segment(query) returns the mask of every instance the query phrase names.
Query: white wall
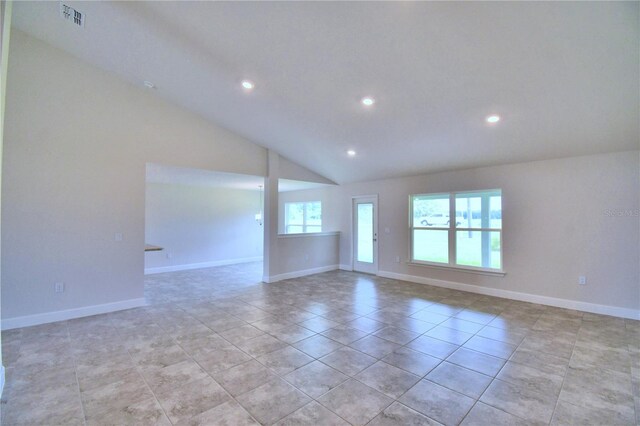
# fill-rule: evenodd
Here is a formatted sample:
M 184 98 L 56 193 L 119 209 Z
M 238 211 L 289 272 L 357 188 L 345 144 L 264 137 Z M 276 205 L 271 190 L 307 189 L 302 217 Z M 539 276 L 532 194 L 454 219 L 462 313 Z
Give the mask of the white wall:
M 112 303 L 109 307 L 124 306 L 121 302 L 140 303 L 143 296 L 145 191 L 145 163 L 149 162 L 262 176 L 266 175 L 266 150 L 187 111 L 163 101 L 149 91 L 123 82 L 116 77 L 18 31 L 14 31 L 11 38 L 8 77 L 2 192 L 2 315 L 4 328 L 29 323 L 30 318 L 8 321 L 17 317 Z M 54 293 L 53 286 L 58 280 L 66 284 L 65 293 Z M 114 233 L 123 233 L 123 241 L 114 241 Z
M 323 183 L 328 183 L 325 178 L 318 179 L 314 173 L 306 171 L 298 166 L 292 167 L 292 163 L 272 151 L 268 151 L 268 174 L 265 180 L 265 222 L 265 240 L 263 281 L 270 282 L 320 272 L 337 268 L 339 259 L 339 235 L 336 231 L 329 235 L 325 234 L 312 234 L 300 235 L 293 237 L 280 235 L 279 229 L 283 223 L 284 200 L 294 199 L 299 195 L 305 197 L 305 191 L 278 192 L 279 180 L 283 178 Z M 323 187 L 312 192 L 314 199 L 318 199 L 316 194 L 325 194 Z
M 125 301 L 140 302 L 143 294 L 145 163 L 149 162 L 262 176 L 267 174 L 267 150 L 214 125 L 189 112 L 160 100 L 154 93 L 126 83 L 55 48 L 15 31 L 12 35 L 9 61 L 2 189 L 2 327 L 27 323 L 18 317 Z M 501 166 L 347 185 L 324 189 L 336 205 L 340 238 L 340 264 L 350 264 L 350 196 L 379 193 L 380 271 L 471 284 L 483 288 L 500 289 L 631 309 L 640 308 L 639 265 L 640 222 L 637 217 L 612 217 L 605 214 L 606 209 L 639 209 L 639 155 L 638 151 Z M 504 200 L 504 265 L 507 275 L 500 278 L 407 265 L 408 241 L 408 195 L 414 193 L 479 189 L 502 188 Z M 309 249 L 304 251 L 291 242 L 281 242 L 277 236 L 277 180 L 280 173 L 271 171 L 268 191 L 276 204 L 265 208 L 265 221 L 270 219 L 267 244 L 274 250 L 270 275 L 285 273 L 305 265 L 287 262 L 287 253 L 322 252 L 323 243 L 304 238 Z M 52 291 L 56 280 L 66 283 L 66 291 L 58 295 Z M 586 275 L 589 283 L 582 288 L 577 285 L 577 275 Z M 123 233 L 123 241 L 114 241 L 114 233 Z M 395 264 L 395 256 L 401 256 L 403 262 Z M 331 216 L 323 205 L 323 215 Z M 325 259 L 327 266 L 335 260 Z
M 281 156 L 280 156 L 278 164 L 278 174 L 279 178 L 284 179 L 294 180 L 327 184 L 334 184 L 336 183 L 291 161 Z
M 278 251 L 277 268 L 266 281 L 271 282 L 277 280 L 296 277 L 325 271 L 338 269 L 339 255 L 339 233 L 333 232 L 334 233 L 312 234 L 297 234 L 290 236 L 279 236 L 277 241 Z
M 408 278 L 423 282 L 443 281 L 473 285 L 478 292 L 508 291 L 543 297 L 535 300 L 549 302 L 545 297 L 580 302 L 566 305 L 585 308 L 585 303 L 623 308 L 617 313 L 640 309 L 640 217 L 640 152 L 633 151 L 508 165 L 352 184 L 307 191 L 303 194 L 290 194 L 298 198 L 311 199 L 319 197 L 335 200 L 336 211 L 323 208 L 323 216 L 339 215 L 340 247 L 340 265 L 351 265 L 351 196 L 379 194 L 379 270 L 382 275 Z M 498 277 L 409 265 L 408 198 L 409 194 L 487 189 L 502 188 L 503 202 L 503 248 L 505 277 Z M 609 214 L 615 210 L 630 210 L 632 215 L 617 217 Z M 587 286 L 578 286 L 578 275 L 587 276 Z M 400 256 L 401 262 L 396 264 L 395 257 Z
M 383 271 L 557 298 L 636 310 L 640 309 L 640 273 L 639 269 L 640 223 L 640 153 L 633 151 L 491 167 L 342 186 L 341 232 L 341 264 L 351 264 L 349 203 L 352 195 L 379 193 L 379 269 Z M 503 203 L 503 252 L 505 277 L 497 277 L 408 265 L 409 232 L 408 227 L 408 198 L 410 194 L 485 189 L 502 187 Z M 608 215 L 608 209 L 632 210 L 632 216 L 614 217 Z M 578 275 L 585 275 L 588 281 L 586 286 L 578 286 Z M 402 263 L 395 263 L 395 256 L 400 256 Z
M 269 277 L 265 277 L 265 281 L 271 281 L 299 276 L 311 272 L 320 272 L 335 269 L 339 266 L 340 220 L 340 197 L 335 195 L 339 193 L 337 186 L 333 185 L 310 190 L 278 192 L 278 237 L 277 241 L 278 259 L 273 271 L 272 270 Z M 284 224 L 285 214 L 285 203 L 292 202 L 308 202 L 310 201 L 320 201 L 322 205 L 322 231 L 323 235 L 307 234 L 309 235 L 285 236 L 285 228 Z
M 255 260 L 262 257 L 263 249 L 263 227 L 255 221 L 255 214 L 260 210 L 260 195 L 258 191 L 169 184 L 147 183 L 145 203 L 145 238 L 147 243 L 164 247 L 163 251 L 145 253 L 145 270 L 156 271 L 192 266 L 203 263 L 217 264 Z

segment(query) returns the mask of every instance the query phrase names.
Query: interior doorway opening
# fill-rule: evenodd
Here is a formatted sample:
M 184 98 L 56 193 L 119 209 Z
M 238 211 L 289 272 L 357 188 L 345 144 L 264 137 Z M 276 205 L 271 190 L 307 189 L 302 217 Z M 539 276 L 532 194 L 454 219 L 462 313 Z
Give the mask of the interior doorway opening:
M 232 265 L 248 282 L 260 282 L 262 277 L 264 225 L 264 177 L 147 163 L 146 167 L 145 206 L 145 256 L 144 269 L 145 275 L 228 266 Z

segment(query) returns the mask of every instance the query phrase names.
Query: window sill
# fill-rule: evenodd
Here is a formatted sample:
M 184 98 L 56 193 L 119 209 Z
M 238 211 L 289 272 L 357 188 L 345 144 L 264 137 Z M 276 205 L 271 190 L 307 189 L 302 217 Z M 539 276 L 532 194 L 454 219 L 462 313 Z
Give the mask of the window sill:
M 469 267 L 457 266 L 442 265 L 429 263 L 417 262 L 407 262 L 408 265 L 413 266 L 425 267 L 438 269 L 451 271 L 462 272 L 481 275 L 493 276 L 504 277 L 507 273 L 503 270 L 489 270 Z
M 332 236 L 336 236 L 340 235 L 340 231 L 334 231 L 332 232 L 324 232 L 302 233 L 279 234 L 278 233 L 278 238 L 288 238 L 309 237 Z

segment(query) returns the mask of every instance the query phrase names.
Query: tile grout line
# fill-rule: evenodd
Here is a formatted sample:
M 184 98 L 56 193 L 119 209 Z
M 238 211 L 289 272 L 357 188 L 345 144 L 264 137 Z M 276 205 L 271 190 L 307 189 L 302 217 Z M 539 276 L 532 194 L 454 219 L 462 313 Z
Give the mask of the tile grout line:
M 250 357 L 261 365 L 266 368 L 276 376 L 276 378 L 281 380 L 291 386 L 296 390 L 300 392 L 311 399 L 308 403 L 288 414 L 277 420 L 279 421 L 285 418 L 291 414 L 308 405 L 312 402 L 315 402 L 331 412 L 343 420 L 350 424 L 352 424 L 342 417 L 337 413 L 334 412 L 327 407 L 322 404 L 318 399 L 328 393 L 332 390 L 342 385 L 348 381 L 348 380 L 353 379 L 366 386 L 368 386 L 351 376 L 344 374 L 348 378 L 335 387 L 330 389 L 326 392 L 316 398 L 313 397 L 289 382 L 283 377 L 278 374 L 276 374 L 274 370 L 263 364 L 255 357 L 248 353 L 244 352 L 241 348 L 237 346 L 215 331 L 210 329 L 212 332 L 224 340 Z M 303 351 L 300 352 L 307 354 L 306 355 L 311 357 L 315 361 L 312 361 L 287 373 L 288 374 L 313 362 L 317 361 L 330 368 L 334 367 L 329 366 L 320 360 L 320 358 L 331 354 L 342 348 L 338 348 L 328 353 L 323 355 L 319 358 L 310 355 Z M 295 348 L 293 345 L 283 341 L 263 330 L 259 329 L 259 330 L 268 335 L 275 338 L 275 339 L 280 341 L 293 348 L 300 351 L 300 349 Z M 322 336 L 331 340 L 336 341 L 313 330 L 307 329 L 309 330 L 315 333 L 315 334 L 304 339 L 301 339 L 300 341 L 317 336 Z M 248 390 L 237 396 L 243 395 L 262 386 L 272 380 L 270 380 L 252 389 Z M 203 368 L 194 358 L 193 361 L 197 364 L 209 375 L 211 374 Z M 277 350 L 260 355 L 261 356 L 267 355 L 271 353 L 276 352 L 281 349 L 277 349 Z M 230 394 L 229 395 L 232 399 L 237 402 L 236 398 Z M 290 323 L 293 325 L 300 326 L 300 323 Z M 344 347 L 348 347 L 348 345 L 343 345 L 342 343 L 335 341 L 340 344 Z M 237 365 L 229 368 L 233 368 L 243 364 L 245 364 L 241 363 Z M 370 333 L 363 337 L 363 338 L 367 337 L 373 334 Z M 192 315 L 185 311 L 186 315 L 194 316 Z M 228 392 L 221 384 L 220 386 L 228 393 Z M 185 352 L 189 357 L 190 355 L 186 351 Z M 252 325 L 252 323 L 248 323 L 246 324 Z M 388 407 L 387 405 L 382 411 Z M 250 338 L 245 340 L 252 340 Z M 212 377 L 211 377 L 214 381 L 216 380 Z M 179 342 L 175 342 L 179 345 Z M 315 317 L 320 316 L 319 314 Z M 197 317 L 194 318 L 198 319 L 202 323 Z M 183 311 L 185 309 L 181 308 Z M 281 328 L 288 327 L 285 326 Z M 251 361 L 246 361 L 246 363 Z M 307 328 L 302 326 L 300 327 Z M 203 323 L 203 325 L 207 325 Z M 180 346 L 183 350 L 182 346 Z M 361 353 L 363 352 L 357 351 Z M 394 400 L 392 403 L 396 401 Z M 301 321 L 304 322 L 305 320 Z M 240 405 L 242 404 L 237 403 Z M 269 311 L 264 311 L 267 312 Z M 341 324 L 343 323 L 338 323 Z M 256 336 L 259 337 L 261 336 Z M 335 370 L 338 371 L 340 370 Z M 274 380 L 276 379 L 271 379 Z
M 507 364 L 509 362 L 514 362 L 517 364 L 521 364 L 510 360 L 520 347 L 530 332 L 539 331 L 532 328 L 528 329 L 527 333 L 516 347 L 516 348 L 495 376 L 493 380 L 485 390 L 478 400 L 478 402 L 481 402 L 498 410 L 502 411 L 526 421 L 529 421 L 515 414 L 509 413 L 502 409 L 494 406 L 483 401 L 480 401 L 480 399 L 488 389 L 495 380 L 502 381 L 504 380 L 498 379 L 497 377 Z M 550 424 L 553 419 L 555 412 L 559 399 L 560 393 L 562 389 L 562 384 L 560 390 L 557 397 L 548 424 Z M 537 316 L 536 323 L 544 315 L 544 313 Z M 563 385 L 564 383 L 564 378 L 566 374 L 566 369 L 563 375 Z M 526 366 L 533 369 L 538 370 L 537 368 L 530 366 Z M 510 382 L 503 381 L 506 383 L 511 384 Z M 575 340 L 573 346 L 575 348 Z M 536 325 L 534 324 L 532 327 Z M 576 335 L 577 338 L 577 332 Z M 567 366 L 568 369 L 568 363 Z
M 151 387 L 148 383 L 138 364 L 135 360 L 131 354 L 129 347 L 126 347 L 127 353 L 135 369 L 138 374 L 142 379 L 154 398 L 156 402 L 169 422 L 173 425 L 174 423 L 168 415 L 165 409 L 159 400 L 155 393 Z M 162 329 L 152 318 L 148 318 L 156 325 Z M 148 315 L 145 311 L 144 315 L 148 317 Z M 119 327 L 116 328 L 119 330 Z
M 220 337 L 235 347 L 237 347 L 233 343 L 229 341 L 218 333 L 212 330 L 212 332 Z M 372 335 L 374 334 L 372 333 L 362 337 L 361 339 L 357 339 L 359 340 L 363 339 Z M 192 315 L 187 312 L 186 312 L 184 308 L 181 308 L 186 314 L 192 317 L 194 316 Z M 375 362 L 382 361 L 382 358 L 379 358 L 375 357 L 377 361 Z M 257 359 L 249 354 L 246 355 L 248 355 L 260 363 Z M 390 324 L 382 322 L 386 326 L 390 326 L 393 324 Z M 359 380 L 354 377 L 352 378 L 360 383 L 363 383 L 359 381 Z M 286 342 L 282 342 L 289 346 L 293 346 Z M 409 342 L 406 344 L 399 347 L 406 347 L 407 344 L 411 342 Z M 425 376 L 426 378 L 426 374 L 420 379 L 420 380 L 424 379 Z M 442 359 L 438 365 L 445 361 L 443 360 Z M 350 347 L 351 346 L 345 345 L 344 346 L 346 347 Z M 459 345 L 457 345 L 455 346 L 461 347 L 463 347 Z M 398 400 L 396 399 L 394 399 L 394 402 Z M 423 335 L 427 332 L 420 334 Z M 364 382 L 363 385 L 367 386 Z M 313 331 L 315 334 L 315 331 L 314 330 L 310 330 Z M 270 333 L 266 332 L 264 333 L 268 334 Z M 314 357 L 314 359 L 320 360 L 318 359 Z M 276 375 L 277 376 L 282 379 L 280 376 Z M 438 367 L 436 366 L 435 366 L 434 369 Z M 417 338 L 421 336 L 417 336 L 416 338 Z M 179 345 L 179 344 L 177 341 L 176 343 Z M 320 333 L 316 333 L 316 335 L 318 334 Z M 264 367 L 268 368 L 267 366 Z M 274 370 L 269 369 L 272 371 Z M 454 318 L 452 317 L 451 317 L 449 318 Z M 300 325 L 298 324 L 297 324 L 295 325 Z M 264 332 L 265 331 L 261 330 L 262 331 Z M 309 337 L 314 337 L 312 336 L 311 336 Z M 271 352 L 276 352 L 274 351 L 273 351 Z M 415 340 L 414 338 L 413 340 Z M 353 347 L 352 349 L 354 349 Z M 321 360 L 320 362 L 322 362 Z M 197 320 L 197 317 L 196 318 Z M 206 327 L 206 324 L 205 325 Z M 374 332 L 375 334 L 375 331 Z
M 380 393 L 380 394 L 392 399 L 392 402 L 388 405 L 378 412 L 374 418 L 376 417 L 390 406 L 396 402 L 404 406 L 405 406 L 400 400 L 401 397 L 408 392 L 413 388 L 413 386 L 408 389 L 401 394 L 398 398 L 392 397 L 379 391 L 376 389 L 370 387 L 370 386 L 363 382 L 359 380 L 356 376 L 366 369 L 379 362 L 382 362 L 393 367 L 395 367 L 396 366 L 394 366 L 383 361 L 384 358 L 394 352 L 395 352 L 395 350 L 388 354 L 385 354 L 382 358 L 374 357 L 372 357 L 376 359 L 376 362 L 365 368 L 360 371 L 353 376 L 345 375 L 349 378 L 337 386 L 336 387 L 336 388 L 344 384 L 347 381 L 352 379 L 376 392 Z M 376 321 L 380 322 L 386 326 L 384 327 L 383 327 L 368 334 L 344 346 L 363 354 L 370 356 L 372 355 L 370 355 L 351 347 L 350 345 L 360 340 L 362 340 L 366 338 L 371 336 L 375 336 L 375 333 L 385 328 L 390 327 L 395 327 L 393 324 L 382 321 L 375 320 L 367 316 L 373 314 L 371 313 L 363 317 Z M 425 331 L 425 332 L 420 334 L 413 339 L 396 349 L 397 350 L 402 348 L 406 348 L 410 350 L 414 350 L 413 349 L 408 347 L 408 344 L 422 336 L 424 336 L 432 329 L 442 324 L 442 323 L 438 324 L 434 324 L 430 329 Z M 442 359 L 437 357 L 433 357 L 440 360 L 440 362 L 433 367 L 430 371 L 421 376 L 417 375 L 414 374 L 417 377 L 419 377 L 418 381 L 416 384 L 423 380 L 428 380 L 426 377 L 429 373 L 435 369 L 440 365 L 446 361 L 446 359 Z M 458 350 L 463 345 L 459 345 L 439 339 L 435 338 L 438 340 L 458 346 Z M 335 388 L 334 387 L 317 398 L 319 398 L 335 389 Z M 446 388 L 452 391 L 461 395 L 465 396 L 467 395 L 462 394 L 459 392 L 452 389 Z M 327 366 L 331 368 L 334 368 L 329 365 L 323 362 L 318 358 L 317 360 Z M 380 338 L 386 341 L 388 341 L 392 343 L 398 343 L 379 337 Z M 412 373 L 399 367 L 396 367 L 397 368 L 412 374 L 414 373 Z M 436 383 L 429 380 L 432 384 L 433 383 L 440 386 L 443 386 Z M 426 416 L 424 417 L 430 418 L 423 413 L 419 414 Z M 367 424 L 374 420 L 373 419 L 373 418 L 367 422 Z M 454 318 L 453 316 L 449 316 L 449 319 Z M 319 401 L 316 401 L 321 405 L 323 404 Z M 474 402 L 474 406 L 477 401 L 476 399 Z M 443 321 L 444 322 L 448 321 L 448 319 Z M 468 413 L 468 411 L 465 415 L 465 418 Z M 340 417 L 337 413 L 333 413 L 337 415 Z M 469 411 L 474 407 L 472 406 Z M 412 318 L 410 315 L 408 318 Z M 422 352 L 418 351 L 416 352 L 420 353 Z M 374 311 L 373 313 L 377 312 L 378 311 Z M 414 411 L 419 412 L 419 411 L 414 410 Z M 455 331 L 459 331 L 461 330 L 457 330 Z M 430 337 L 432 336 L 428 336 L 426 337 Z M 416 311 L 419 312 L 420 310 Z M 324 407 L 327 408 L 328 410 L 328 407 Z M 331 352 L 332 353 L 336 351 Z M 407 330 L 410 331 L 412 330 Z M 429 354 L 424 354 L 427 355 Z M 332 412 L 331 410 L 329 409 Z
M 527 329 L 527 332 L 523 338 L 518 344 L 514 350 L 511 354 L 508 359 L 506 359 L 502 367 L 496 373 L 492 378 L 492 380 L 487 387 L 483 392 L 478 398 L 474 406 L 479 402 L 498 410 L 506 413 L 513 416 L 521 419 L 525 421 L 529 421 L 515 414 L 510 413 L 498 407 L 496 407 L 488 403 L 480 400 L 482 397 L 496 380 L 503 381 L 497 378 L 497 377 L 511 359 L 520 347 L 526 338 L 529 333 L 533 329 Z M 536 317 L 536 323 L 542 315 L 542 313 Z M 465 414 L 465 418 L 467 417 L 469 413 Z
M 80 406 L 83 418 L 83 425 L 86 426 L 87 420 L 86 412 L 85 412 L 81 389 L 80 388 L 78 376 L 78 364 L 77 359 L 75 354 L 72 354 L 74 362 L 74 371 L 75 379 L 78 392 L 78 397 L 80 401 Z M 67 332 L 67 336 L 71 347 L 71 333 L 69 327 L 68 321 L 65 321 L 65 327 Z
M 244 408 L 237 400 L 222 384 L 218 383 L 209 371 L 202 367 L 202 365 L 188 352 L 184 348 L 172 335 L 171 338 L 177 346 L 178 345 L 189 358 L 192 361 L 200 368 L 204 371 L 207 376 L 211 378 L 229 397 L 233 401 L 239 405 L 256 423 L 260 424 L 249 411 Z M 196 317 L 190 314 L 184 309 L 179 308 L 182 310 L 188 315 L 195 318 L 197 320 L 210 330 L 215 336 L 219 337 L 231 345 L 247 355 L 253 358 L 250 354 L 246 353 L 222 336 L 217 332 L 212 329 L 205 324 Z M 221 405 L 225 403 L 224 401 L 223 403 L 219 404 L 214 407 L 209 408 L 203 412 L 196 415 L 202 414 Z M 241 363 L 236 365 L 229 368 L 229 369 L 234 368 L 245 363 Z M 196 416 L 192 416 L 192 418 Z
M 459 347 L 449 354 L 443 359 L 429 355 L 435 358 L 441 360 L 437 364 L 424 375 L 420 379 L 416 384 L 423 380 L 427 380 L 430 382 L 443 387 L 453 392 L 455 392 L 461 395 L 468 397 L 460 392 L 449 388 L 443 385 L 439 384 L 427 379 L 427 376 L 445 362 L 448 358 L 450 356 L 458 350 L 464 346 L 461 345 L 455 345 Z M 414 349 L 408 347 L 407 345 L 422 336 L 425 336 L 429 331 L 443 323 L 441 323 L 430 329 L 426 331 L 419 336 L 407 343 L 401 347 L 412 350 Z M 404 406 L 407 406 L 400 401 L 403 396 L 409 392 L 415 385 L 414 385 L 401 394 L 395 401 Z M 460 422 L 461 423 L 471 411 L 476 404 L 479 400 L 479 398 L 474 400 L 474 402 Z M 432 418 L 426 415 L 426 414 L 412 408 L 407 407 L 421 414 L 430 419 Z M 454 318 L 453 316 L 450 316 L 449 319 Z M 446 343 L 450 343 L 443 340 L 442 341 Z M 437 422 L 437 420 L 433 419 L 432 420 Z M 449 321 L 446 320 L 442 322 Z M 431 337 L 430 335 L 426 337 Z M 458 367 L 465 368 L 460 366 Z M 477 334 L 473 334 L 474 336 Z M 434 339 L 440 340 L 436 338 Z M 463 344 L 467 342 L 465 341 Z M 422 352 L 416 351 L 420 353 Z
M 158 398 L 153 390 L 142 373 L 137 363 L 136 363 L 128 349 L 127 348 L 127 352 L 133 364 L 135 369 L 138 374 L 142 379 L 154 398 L 154 399 L 158 405 L 169 422 L 173 425 L 174 423 L 168 415 L 164 407 L 160 402 Z
M 516 347 L 508 359 L 506 359 L 503 365 L 497 373 L 493 376 L 487 376 L 492 378 L 487 386 L 480 395 L 476 398 L 471 398 L 475 400 L 473 404 L 461 419 L 460 423 L 462 423 L 466 417 L 470 414 L 473 409 L 478 403 L 482 403 L 492 407 L 493 408 L 506 413 L 525 420 L 518 416 L 507 412 L 499 408 L 486 403 L 486 402 L 479 401 L 489 388 L 496 380 L 500 381 L 497 377 L 500 372 L 509 361 L 510 359 L 517 350 L 524 340 L 524 337 L 522 340 Z M 468 339 L 460 345 L 456 345 L 459 347 L 452 353 L 454 353 L 461 348 L 477 353 L 487 356 L 489 356 L 500 359 L 504 359 L 499 357 L 472 349 L 464 347 L 464 344 L 468 341 L 473 337 L 477 336 L 480 331 L 490 325 L 486 324 L 480 329 L 476 332 Z M 422 380 L 427 380 L 435 384 L 443 387 L 464 396 L 470 397 L 454 389 L 452 389 L 446 386 L 432 381 L 426 378 L 426 374 Z M 430 371 L 435 370 L 439 366 L 446 362 L 448 358 L 451 354 L 449 355 Z M 483 374 L 474 370 L 469 369 L 464 366 L 453 363 L 453 365 L 473 371 L 478 373 Z M 504 342 L 489 338 L 485 337 L 487 339 L 502 343 L 509 344 L 508 342 Z M 493 319 L 497 318 L 500 314 L 497 314 Z M 440 340 L 442 340 L 435 337 L 431 337 Z M 449 318 L 455 318 L 454 316 Z M 542 314 L 537 317 L 539 318 Z M 442 322 L 449 321 L 446 320 Z M 448 342 L 444 341 L 447 343 L 452 343 Z
M 583 326 L 584 322 L 584 313 L 580 318 L 581 322 L 572 345 L 571 354 L 567 363 L 560 388 L 552 414 L 549 424 L 551 424 L 556 413 L 557 408 L 560 401 L 560 397 L 562 393 L 564 386 L 566 377 L 569 372 L 570 365 L 571 359 L 575 350 L 579 332 Z
M 243 352 L 249 356 L 265 368 L 274 373 L 276 377 L 291 386 L 296 390 L 300 392 L 311 399 L 311 401 L 295 410 L 291 413 L 289 413 L 280 419 L 276 423 L 280 421 L 288 416 L 310 404 L 311 402 L 315 402 L 331 412 L 343 420 L 350 424 L 352 424 L 338 414 L 332 411 L 328 408 L 321 404 L 317 399 L 326 394 L 330 392 L 333 388 L 324 393 L 317 398 L 313 397 L 289 382 L 281 376 L 275 373 L 275 371 L 263 364 L 256 358 L 250 354 Z M 293 345 L 283 341 L 265 331 L 258 329 L 265 333 L 284 343 L 288 346 L 293 348 L 305 354 L 314 360 L 287 373 L 288 374 L 298 369 L 308 365 L 315 361 L 320 362 L 325 365 L 320 359 L 313 356 L 299 349 L 294 347 Z M 318 333 L 312 330 L 309 330 L 315 333 L 314 335 L 305 338 L 300 340 L 301 341 L 317 336 L 322 336 L 322 333 Z M 269 382 L 269 380 L 255 388 L 242 393 L 237 396 L 243 395 L 256 389 L 260 387 Z M 344 375 L 348 377 L 347 379 L 335 387 L 337 387 L 343 384 L 351 378 L 349 375 Z M 231 342 L 227 340 L 222 336 L 220 336 L 232 345 L 242 351 L 242 349 L 238 347 Z M 281 349 L 277 349 L 277 350 L 260 355 L 261 356 L 267 355 L 271 353 L 276 352 Z M 324 356 L 328 355 L 340 349 L 337 349 L 327 354 L 323 355 Z M 295 323 L 290 324 L 299 326 L 299 324 Z M 331 340 L 334 340 L 324 336 L 323 336 Z M 242 365 L 242 363 L 237 365 Z M 235 397 L 231 397 L 235 399 L 236 401 Z M 334 368 L 329 366 L 327 367 Z

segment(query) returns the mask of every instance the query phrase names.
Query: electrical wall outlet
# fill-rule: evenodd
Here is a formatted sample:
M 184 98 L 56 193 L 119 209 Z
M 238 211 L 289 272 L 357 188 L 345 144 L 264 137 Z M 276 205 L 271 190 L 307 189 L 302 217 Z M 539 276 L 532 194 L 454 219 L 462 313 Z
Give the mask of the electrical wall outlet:
M 169 259 L 173 258 L 172 257 L 172 254 L 168 252 L 166 254 L 166 258 Z
M 62 282 L 56 282 L 54 285 L 54 289 L 56 293 L 60 293 L 64 292 L 64 283 Z
M 123 240 L 123 234 L 121 233 L 115 233 L 114 236 L 114 240 L 119 242 Z
M 586 276 L 579 276 L 578 279 L 578 284 L 581 285 L 586 285 Z
M 400 263 L 400 256 L 396 256 L 395 261 L 396 263 Z

